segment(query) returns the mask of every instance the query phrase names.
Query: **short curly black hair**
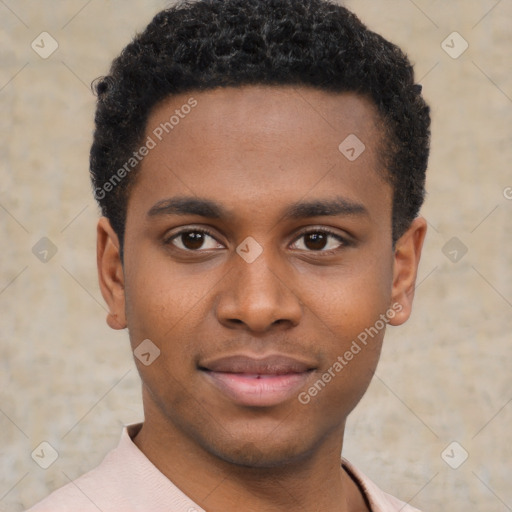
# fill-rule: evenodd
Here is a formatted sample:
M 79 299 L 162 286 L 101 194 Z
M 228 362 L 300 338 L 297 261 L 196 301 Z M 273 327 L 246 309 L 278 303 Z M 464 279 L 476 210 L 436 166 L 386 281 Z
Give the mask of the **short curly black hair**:
M 382 157 L 388 179 L 394 190 L 392 220 L 393 244 L 404 233 L 418 213 L 424 199 L 425 173 L 428 161 L 430 137 L 430 109 L 421 96 L 421 86 L 415 85 L 413 68 L 405 54 L 396 46 L 370 30 L 349 10 L 329 0 L 197 0 L 183 1 L 157 14 L 145 30 L 132 41 L 113 62 L 109 75 L 98 79 L 93 85 L 98 95 L 94 138 L 90 154 L 90 170 L 96 199 L 120 239 L 122 248 L 130 186 L 134 183 L 137 167 L 131 173 L 121 172 L 143 140 L 149 114 L 159 102 L 172 95 L 221 87 L 251 85 L 308 86 L 331 92 L 355 92 L 369 98 L 377 107 L 384 129 Z

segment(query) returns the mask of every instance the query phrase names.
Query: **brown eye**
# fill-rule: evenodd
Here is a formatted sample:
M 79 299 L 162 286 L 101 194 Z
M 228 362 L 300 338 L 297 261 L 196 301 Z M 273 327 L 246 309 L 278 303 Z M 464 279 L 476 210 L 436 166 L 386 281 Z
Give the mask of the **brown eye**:
M 194 251 L 223 248 L 223 246 L 211 235 L 207 232 L 202 230 L 196 230 L 188 229 L 180 232 L 169 238 L 166 243 L 171 244 L 180 249 L 186 251 Z
M 194 232 L 191 232 L 180 235 L 182 243 L 184 247 L 191 250 L 195 250 L 200 249 L 204 242 L 205 237 L 205 233 Z
M 293 245 L 295 249 L 303 250 L 311 252 L 329 253 L 341 248 L 341 247 L 350 245 L 344 238 L 336 234 L 330 232 L 328 231 L 318 230 L 304 233 L 297 238 Z
M 322 233 L 309 233 L 304 236 L 304 244 L 308 249 L 315 250 L 320 250 L 324 249 L 327 243 L 327 236 Z

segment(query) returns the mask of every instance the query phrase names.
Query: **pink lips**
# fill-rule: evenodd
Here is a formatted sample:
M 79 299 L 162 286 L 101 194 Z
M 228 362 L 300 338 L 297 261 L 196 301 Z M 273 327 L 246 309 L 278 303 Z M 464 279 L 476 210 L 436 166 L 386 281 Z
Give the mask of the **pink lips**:
M 299 390 L 303 387 L 315 366 L 306 362 L 282 355 L 274 355 L 261 358 L 257 358 L 239 355 L 235 355 L 204 363 L 200 366 L 206 377 L 216 388 L 233 401 L 240 405 L 266 407 L 276 405 L 296 395 Z

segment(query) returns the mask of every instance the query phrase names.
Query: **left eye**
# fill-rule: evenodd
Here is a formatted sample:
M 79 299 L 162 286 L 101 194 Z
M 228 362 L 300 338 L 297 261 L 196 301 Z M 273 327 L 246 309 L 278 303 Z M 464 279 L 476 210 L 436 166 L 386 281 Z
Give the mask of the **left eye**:
M 346 244 L 342 237 L 323 231 L 317 231 L 315 232 L 303 233 L 293 245 L 298 245 L 297 249 L 304 250 L 323 252 L 334 250 Z

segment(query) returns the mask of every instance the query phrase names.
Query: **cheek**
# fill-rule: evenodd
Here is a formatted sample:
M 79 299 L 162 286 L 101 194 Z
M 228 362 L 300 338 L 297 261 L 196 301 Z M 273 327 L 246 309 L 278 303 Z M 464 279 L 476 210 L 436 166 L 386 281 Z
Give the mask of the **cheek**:
M 380 344 L 376 339 L 371 346 L 365 347 L 360 346 L 357 350 L 362 350 L 352 355 L 349 361 L 346 355 L 347 351 L 343 352 L 330 363 L 318 372 L 307 387 L 301 391 L 297 398 L 299 403 L 312 414 L 322 418 L 327 425 L 336 425 L 341 417 L 345 417 L 353 410 L 366 391 L 375 371 L 379 356 Z
M 295 287 L 306 308 L 328 328 L 332 336 L 337 337 L 346 342 L 351 336 L 355 336 L 366 328 L 372 326 L 376 321 L 388 308 L 391 295 L 392 274 L 382 263 L 370 265 L 366 264 L 350 269 L 343 269 L 315 279 L 313 283 L 310 279 L 301 286 Z
M 369 289 L 367 298 L 357 297 L 352 294 L 339 293 L 328 302 L 317 325 L 322 332 L 315 336 L 322 347 L 322 363 L 311 383 L 298 397 L 300 404 L 309 405 L 320 414 L 324 414 L 326 423 L 336 422 L 341 414 L 346 415 L 355 407 L 364 394 L 373 376 L 378 363 L 386 326 L 380 315 L 386 313 L 385 294 L 380 301 L 375 299 L 375 290 Z
M 172 273 L 171 266 L 159 264 L 158 260 L 143 264 L 138 259 L 127 264 L 127 276 L 125 284 L 126 303 L 128 327 L 132 337 L 136 338 L 140 337 L 154 339 L 158 343 L 166 332 L 170 330 L 193 304 L 193 294 L 187 294 L 184 288 L 185 282 Z
M 197 325 L 208 316 L 208 309 L 211 304 L 211 297 L 215 290 L 216 284 L 223 276 L 218 272 L 205 270 L 171 262 L 164 252 L 153 248 L 145 250 L 142 246 L 136 256 L 132 256 L 131 260 L 126 262 L 126 312 L 132 345 L 146 338 L 152 339 L 159 347 L 171 348 L 177 352 L 190 345 L 186 340 L 194 335 L 190 327 Z M 184 341 L 175 347 L 169 343 L 170 338 Z
M 316 288 L 317 292 L 311 296 L 311 303 L 316 305 L 315 315 L 320 319 L 324 334 L 332 341 L 324 344 L 323 364 L 313 383 L 302 396 L 301 403 L 309 403 L 320 410 L 329 410 L 333 422 L 341 410 L 347 412 L 354 408 L 365 392 L 373 376 L 378 362 L 387 323 L 381 318 L 389 308 L 392 278 L 388 266 L 389 262 L 373 261 L 371 265 L 367 261 L 336 279 L 326 279 L 322 286 Z
M 194 366 L 194 330 L 191 326 L 196 325 L 199 317 L 206 314 L 200 310 L 205 305 L 203 300 L 205 293 L 194 280 L 179 275 L 175 270 L 176 266 L 156 258 L 149 265 L 132 265 L 126 284 L 126 308 L 130 341 L 133 351 L 143 340 L 148 339 L 159 348 L 159 355 L 150 365 L 146 365 L 135 357 L 135 362 L 147 392 L 152 396 L 149 401 L 172 407 L 177 406 L 181 400 L 190 398 L 187 389 L 188 377 Z

